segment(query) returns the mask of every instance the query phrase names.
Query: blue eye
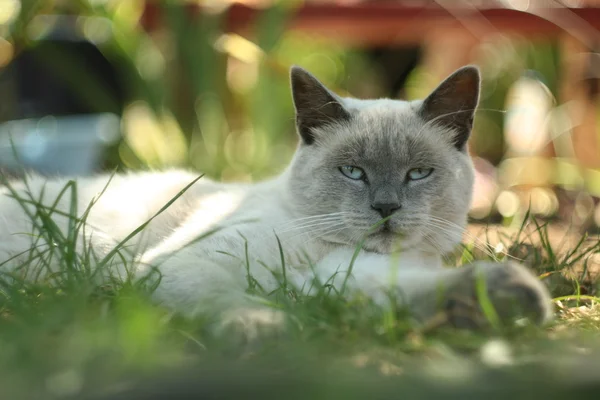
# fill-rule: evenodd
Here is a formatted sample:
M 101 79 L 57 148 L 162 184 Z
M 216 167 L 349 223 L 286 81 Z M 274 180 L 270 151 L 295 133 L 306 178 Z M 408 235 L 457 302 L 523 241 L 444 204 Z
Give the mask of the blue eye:
M 338 168 L 345 176 L 353 180 L 359 180 L 364 179 L 365 175 L 364 171 L 360 168 L 352 166 L 343 166 Z
M 410 180 L 414 181 L 423 179 L 429 176 L 433 172 L 433 168 L 415 168 L 408 171 L 407 176 L 408 180 Z

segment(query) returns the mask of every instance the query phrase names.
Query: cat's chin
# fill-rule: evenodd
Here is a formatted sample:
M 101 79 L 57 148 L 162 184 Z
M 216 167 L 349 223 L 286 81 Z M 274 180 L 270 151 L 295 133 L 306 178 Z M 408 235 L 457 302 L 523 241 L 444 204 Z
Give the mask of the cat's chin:
M 419 237 L 411 236 L 398 232 L 394 232 L 388 229 L 384 229 L 370 235 L 366 240 L 363 246 L 363 249 L 374 252 L 386 254 L 406 251 L 416 247 L 420 239 Z

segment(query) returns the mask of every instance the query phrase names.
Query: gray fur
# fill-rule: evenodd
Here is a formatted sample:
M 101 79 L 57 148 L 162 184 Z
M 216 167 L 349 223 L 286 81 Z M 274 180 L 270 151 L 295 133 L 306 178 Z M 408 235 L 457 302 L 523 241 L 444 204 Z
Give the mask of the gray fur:
M 363 232 L 381 219 L 381 214 L 371 206 L 379 204 L 397 204 L 400 208 L 393 213 L 387 224 L 365 242 L 366 250 L 388 253 L 400 246 L 404 248 L 419 246 L 436 253 L 449 251 L 460 241 L 461 229 L 442 230 L 431 228 L 431 217 L 445 219 L 459 227 L 464 227 L 471 198 L 474 174 L 470 158 L 462 148 L 457 148 L 457 130 L 455 125 L 449 124 L 445 114 L 463 111 L 466 103 L 473 110 L 477 102 L 479 90 L 479 74 L 475 67 L 467 67 L 452 75 L 425 101 L 404 102 L 386 99 L 376 100 L 338 99 L 321 95 L 329 92 L 310 74 L 296 67 L 292 71 L 292 87 L 296 90 L 298 77 L 312 82 L 302 85 L 302 95 L 294 94 L 294 98 L 309 96 L 308 87 L 315 92 L 312 103 L 295 101 L 299 121 L 298 130 L 301 137 L 307 136 L 302 120 L 318 120 L 321 110 L 337 100 L 344 109 L 339 119 L 331 118 L 310 128 L 311 142 L 300 145 L 291 168 L 290 188 L 293 200 L 308 216 L 342 211 L 351 212 L 345 220 L 347 228 L 323 239 L 338 243 L 351 244 L 357 240 L 356 232 Z M 345 177 L 338 168 L 345 165 L 360 167 L 367 173 L 368 181 L 354 181 Z M 407 181 L 406 174 L 412 168 L 434 168 L 433 174 L 421 181 Z M 467 78 L 473 84 L 470 94 L 463 87 L 460 93 L 462 101 L 453 101 L 454 93 L 451 89 Z M 401 236 L 380 233 L 387 228 Z M 442 118 L 436 120 L 435 110 L 440 110 Z

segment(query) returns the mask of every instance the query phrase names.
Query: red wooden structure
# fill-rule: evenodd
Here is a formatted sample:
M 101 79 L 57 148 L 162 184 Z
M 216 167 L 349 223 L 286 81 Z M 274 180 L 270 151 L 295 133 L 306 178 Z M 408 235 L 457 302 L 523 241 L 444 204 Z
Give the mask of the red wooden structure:
M 600 0 L 584 0 L 556 1 L 552 0 L 472 1 L 340 1 L 332 0 L 307 2 L 294 11 L 289 25 L 290 29 L 304 30 L 334 38 L 345 43 L 357 45 L 388 45 L 400 43 L 418 43 L 431 32 L 441 30 L 463 31 L 479 37 L 492 32 L 518 33 L 526 35 L 547 37 L 568 32 L 585 43 L 593 44 L 600 39 Z M 250 31 L 257 16 L 272 1 L 223 1 L 231 4 L 227 11 L 227 30 L 244 34 Z M 148 3 L 144 20 L 145 26 L 151 29 L 160 23 L 160 10 L 154 3 Z M 200 6 L 188 5 L 191 14 L 200 11 Z M 506 4 L 513 4 L 512 9 Z

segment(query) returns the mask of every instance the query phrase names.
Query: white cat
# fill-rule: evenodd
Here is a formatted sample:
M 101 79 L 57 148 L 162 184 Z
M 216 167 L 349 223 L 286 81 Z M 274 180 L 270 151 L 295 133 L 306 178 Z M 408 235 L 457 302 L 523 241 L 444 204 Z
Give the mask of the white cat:
M 466 223 L 473 182 L 473 169 L 466 147 L 478 101 L 480 80 L 477 68 L 470 66 L 457 70 L 423 101 L 363 100 L 337 97 L 305 70 L 294 66 L 290 72 L 300 144 L 290 165 L 278 178 L 255 184 L 220 184 L 201 178 L 127 243 L 136 260 L 134 273 L 141 278 L 155 265 L 163 276 L 154 296 L 158 302 L 187 314 L 217 310 L 259 324 L 265 313 L 246 311 L 260 308 L 245 295 L 249 280 L 253 278 L 268 291 L 279 286 L 284 272 L 278 238 L 285 257 L 285 278 L 294 285 L 309 290 L 315 276 L 340 288 L 346 284 L 348 291 L 361 290 L 382 304 L 387 304 L 386 290 L 395 291 L 418 320 L 425 321 L 441 311 L 454 326 L 476 327 L 486 323 L 476 301 L 476 280 L 479 275 L 500 318 L 516 317 L 513 302 L 538 322 L 548 321 L 552 314 L 548 290 L 525 268 L 514 263 L 478 264 L 460 268 L 444 268 L 440 258 L 459 243 Z M 79 214 L 101 193 L 87 218 L 86 237 L 101 258 L 198 177 L 196 173 L 181 171 L 131 173 L 115 176 L 105 190 L 109 175 L 77 179 Z M 16 257 L 3 268 L 19 265 L 19 254 L 31 246 L 32 221 L 5 187 L 0 190 L 0 260 Z M 34 176 L 27 179 L 31 196 L 50 206 L 67 183 L 67 178 L 47 179 Z M 28 196 L 25 184 L 13 181 L 11 185 L 22 198 Z M 354 261 L 350 277 L 344 282 L 357 245 L 364 239 L 362 249 Z M 69 217 L 54 215 L 58 227 L 66 233 Z M 69 214 L 68 195 L 56 207 Z M 388 220 L 369 231 L 382 217 Z M 112 268 L 118 270 L 119 259 L 115 258 Z

